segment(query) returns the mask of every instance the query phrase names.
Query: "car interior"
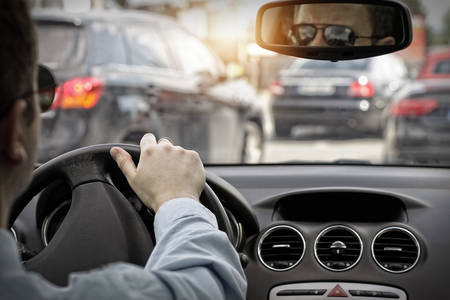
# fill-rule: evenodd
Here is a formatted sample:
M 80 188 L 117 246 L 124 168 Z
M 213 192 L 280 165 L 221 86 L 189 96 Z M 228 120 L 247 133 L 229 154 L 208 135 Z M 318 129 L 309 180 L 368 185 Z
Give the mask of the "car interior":
M 450 168 L 444 164 L 386 164 L 354 159 L 332 160 L 323 156 L 324 161 L 293 160 L 276 163 L 242 164 L 205 164 L 207 183 L 200 201 L 216 215 L 220 229 L 226 233 L 238 253 L 248 281 L 247 300 L 297 300 L 343 298 L 359 300 L 394 299 L 406 300 L 447 299 L 450 244 Z M 140 151 L 137 145 L 109 143 L 92 145 L 67 152 L 37 166 L 31 183 L 24 194 L 14 202 L 9 224 L 17 242 L 25 269 L 39 273 L 55 285 L 65 286 L 69 273 L 88 270 L 119 261 L 144 265 L 155 244 L 153 229 L 154 212 L 143 205 L 109 155 L 109 149 L 116 145 L 124 147 L 137 163 Z M 398 0 L 296 0 L 265 3 L 256 11 L 255 40 L 261 48 L 285 55 L 306 59 L 333 61 L 362 59 L 396 52 L 408 47 L 413 42 L 413 23 L 410 9 Z M 358 44 L 359 39 L 366 39 L 365 35 L 345 26 L 325 24 L 324 19 L 310 20 L 297 24 L 295 19 L 313 17 L 315 8 L 339 17 L 362 8 L 391 16 L 393 21 L 375 22 L 373 26 L 392 25 L 379 31 L 381 35 Z M 45 67 L 39 73 L 40 87 L 56 84 Z M 317 37 L 322 42 L 314 44 Z

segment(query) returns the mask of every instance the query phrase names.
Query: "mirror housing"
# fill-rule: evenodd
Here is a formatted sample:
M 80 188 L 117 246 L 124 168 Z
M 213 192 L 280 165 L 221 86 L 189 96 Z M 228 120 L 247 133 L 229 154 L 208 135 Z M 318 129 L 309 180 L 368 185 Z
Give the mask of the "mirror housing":
M 412 41 L 412 28 L 411 15 L 407 6 L 400 2 L 393 0 L 291 0 L 289 1 L 278 1 L 265 4 L 258 11 L 256 27 L 256 42 L 261 47 L 278 53 L 302 58 L 337 61 L 371 57 L 391 53 L 408 47 Z M 342 31 L 326 35 L 328 44 L 312 45 L 291 42 L 296 38 L 290 39 L 294 26 L 302 26 L 296 23 L 299 16 L 305 17 L 305 13 L 298 13 L 300 8 L 313 7 L 323 15 L 318 17 L 310 13 L 307 22 L 310 27 L 314 27 L 316 31 L 312 34 L 305 32 L 314 38 L 320 33 L 325 41 L 325 29 L 331 25 L 335 25 L 331 19 L 335 20 L 342 16 L 342 22 L 336 27 L 347 27 L 354 38 L 356 30 L 344 24 L 349 18 L 345 15 L 349 7 L 380 7 L 392 13 L 392 33 L 391 42 L 387 44 L 357 45 L 357 44 L 341 46 L 333 44 L 330 47 L 329 39 L 342 37 Z M 382 27 L 384 22 L 372 22 L 372 30 Z M 331 16 L 329 22 L 324 22 L 324 16 Z M 356 38 L 375 40 L 371 37 L 360 37 L 356 35 Z M 356 18 L 362 18 L 360 14 L 354 14 Z M 335 7 L 343 6 L 342 12 Z M 268 34 L 267 30 L 276 31 Z M 334 9 L 330 9 L 330 5 L 334 5 Z M 363 19 L 359 24 L 364 24 Z M 277 40 L 271 38 L 276 36 Z M 281 13 L 277 14 L 276 9 Z M 374 10 L 366 9 L 370 12 Z M 282 39 L 277 38 L 281 35 Z

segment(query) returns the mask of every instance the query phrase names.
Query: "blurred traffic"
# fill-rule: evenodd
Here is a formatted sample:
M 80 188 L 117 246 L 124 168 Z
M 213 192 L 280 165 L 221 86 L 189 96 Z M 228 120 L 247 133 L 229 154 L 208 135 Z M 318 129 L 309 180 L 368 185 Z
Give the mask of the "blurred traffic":
M 401 60 L 392 55 L 387 55 L 367 59 L 333 62 L 328 61 L 296 60 L 286 70 L 281 70 L 279 79 L 272 82 L 270 89 L 273 96 L 272 103 L 272 110 L 276 137 L 286 137 L 322 133 L 337 137 L 345 134 L 364 133 L 382 134 L 385 122 L 382 117 L 382 113 L 392 96 L 407 80 L 407 69 Z
M 52 110 L 44 114 L 39 155 L 42 162 L 73 149 L 99 143 L 138 143 L 145 132 L 152 132 L 161 137 L 170 137 L 175 143 L 197 150 L 205 161 L 226 163 L 235 162 L 257 162 L 261 160 L 263 139 L 262 116 L 255 89 L 247 82 L 239 79 L 227 79 L 222 61 L 195 37 L 185 31 L 171 19 L 157 14 L 130 12 L 105 11 L 80 14 L 74 13 L 44 11 L 34 13 L 38 28 L 40 61 L 54 70 L 57 81 L 61 83 Z
M 42 115 L 43 122 L 38 159 L 43 162 L 72 149 L 98 143 L 138 143 L 144 132 L 154 132 L 159 138 L 168 137 L 176 143 L 199 152 L 204 162 L 209 164 L 234 163 L 271 163 L 301 161 L 407 164 L 450 164 L 450 36 L 446 28 L 450 25 L 450 7 L 440 23 L 427 17 L 423 6 L 432 7 L 433 3 L 406 1 L 413 13 L 414 37 L 412 45 L 398 54 L 350 61 L 333 62 L 291 58 L 262 49 L 256 45 L 254 38 L 256 11 L 265 1 L 216 1 L 84 0 L 80 1 L 50 0 L 33 0 L 39 45 L 39 61 L 54 71 L 59 86 L 52 109 Z
M 405 87 L 392 102 L 388 111 L 387 124 L 384 137 L 385 147 L 384 158 L 385 162 L 398 164 L 411 163 L 419 163 L 450 164 L 450 53 L 450 48 L 434 52 L 428 55 L 417 79 Z

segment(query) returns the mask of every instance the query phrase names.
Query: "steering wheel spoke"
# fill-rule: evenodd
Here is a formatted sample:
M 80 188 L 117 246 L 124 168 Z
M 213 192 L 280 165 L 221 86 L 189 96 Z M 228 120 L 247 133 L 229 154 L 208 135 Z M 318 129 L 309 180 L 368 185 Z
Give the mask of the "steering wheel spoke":
M 61 285 L 66 284 L 67 276 L 70 272 L 87 270 L 116 261 L 124 261 L 140 265 L 144 265 L 153 247 L 152 241 L 143 223 L 137 215 L 133 207 L 117 189 L 109 184 L 98 181 L 79 185 L 72 191 L 72 202 L 68 213 L 58 230 L 46 248 L 34 258 L 24 263 L 27 269 L 40 273 L 53 283 Z

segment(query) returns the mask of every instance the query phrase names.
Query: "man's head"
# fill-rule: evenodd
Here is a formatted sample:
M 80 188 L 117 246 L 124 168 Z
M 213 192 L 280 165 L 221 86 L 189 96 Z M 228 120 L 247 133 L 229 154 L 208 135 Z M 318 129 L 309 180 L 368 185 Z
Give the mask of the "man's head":
M 34 28 L 29 12 L 26 0 L 0 0 L 0 34 L 2 41 L 0 48 L 0 202 L 0 219 L 2 228 L 6 225 L 6 220 L 12 200 L 22 192 L 29 182 L 36 156 L 37 138 L 40 126 L 39 107 L 36 94 L 37 86 L 36 74 L 37 70 L 36 62 L 37 58 Z
M 395 43 L 395 39 L 389 34 L 392 29 L 392 22 L 387 22 L 394 17 L 389 9 L 377 6 L 360 4 L 332 3 L 326 3 L 324 4 L 306 4 L 297 6 L 294 15 L 294 24 L 291 41 L 295 44 L 314 46 L 347 46 L 351 45 L 358 46 L 383 45 L 391 45 Z M 347 37 L 352 42 L 348 45 L 339 43 L 339 37 Z M 330 43 L 331 38 L 327 41 L 326 36 L 333 37 L 338 37 L 335 44 Z M 380 30 L 380 17 L 384 22 L 383 30 Z M 390 23 L 391 27 L 387 27 Z

